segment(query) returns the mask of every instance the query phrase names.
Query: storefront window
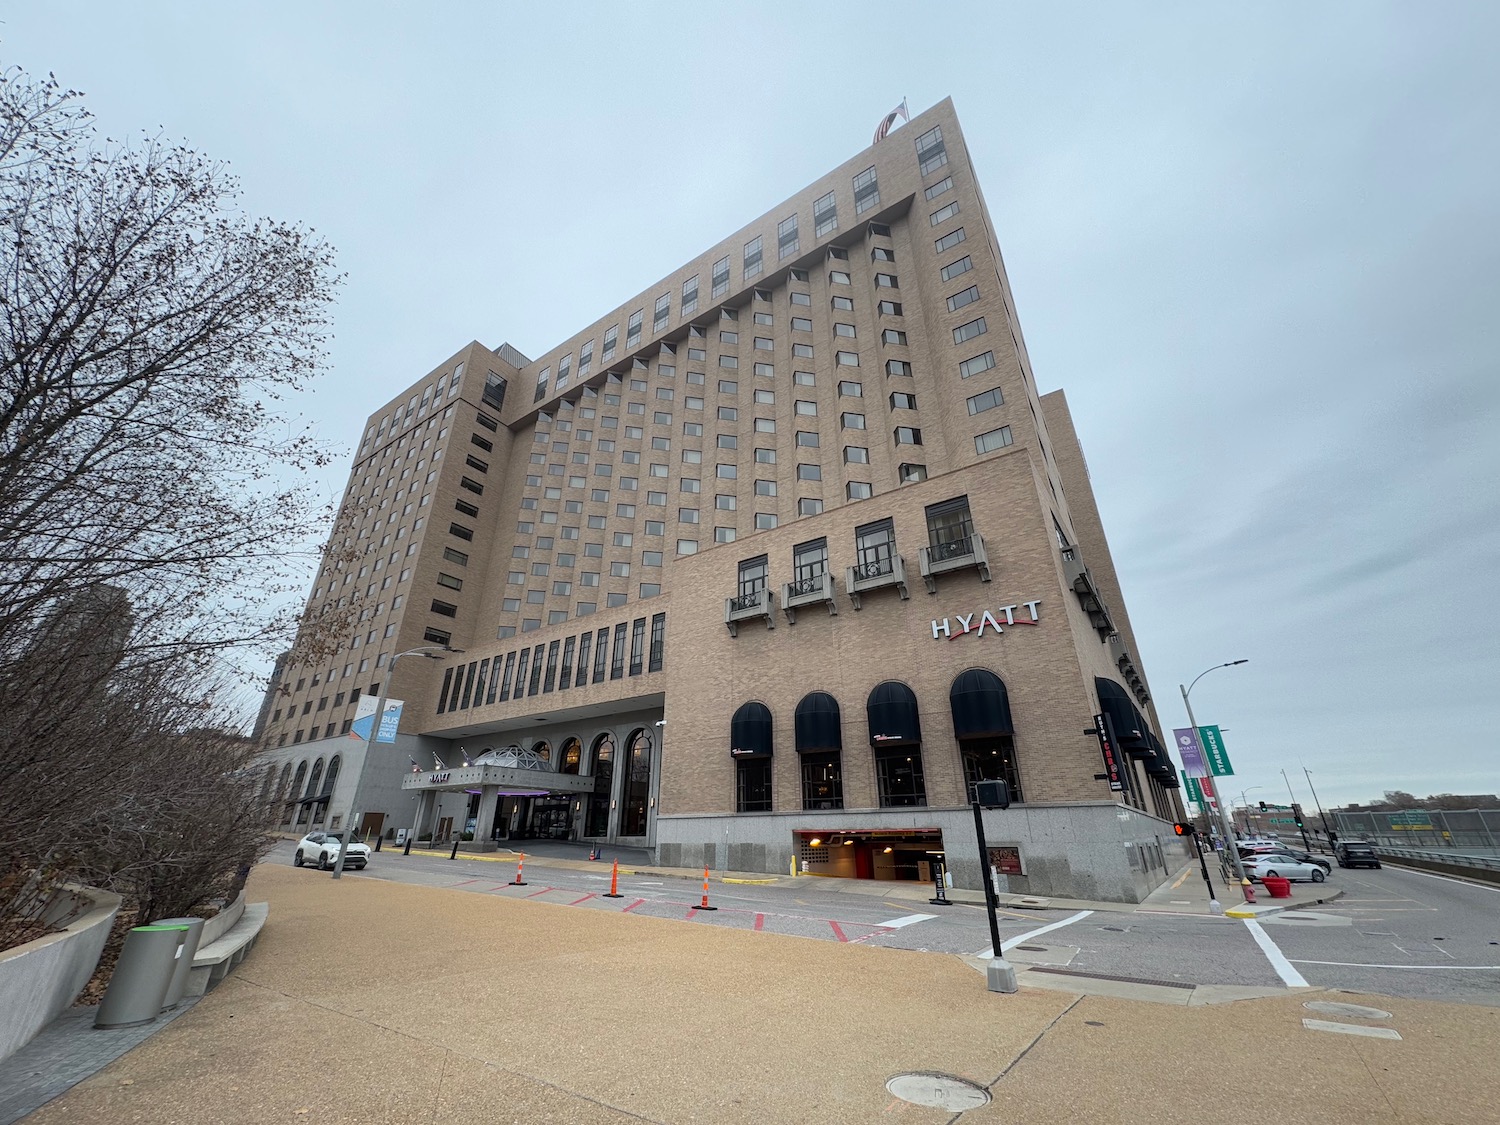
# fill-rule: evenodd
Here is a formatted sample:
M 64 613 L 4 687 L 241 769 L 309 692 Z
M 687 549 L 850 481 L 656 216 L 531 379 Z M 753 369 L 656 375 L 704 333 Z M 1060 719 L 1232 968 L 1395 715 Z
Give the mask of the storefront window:
M 1006 735 L 980 740 L 965 740 L 960 746 L 967 792 L 967 800 L 971 803 L 977 799 L 975 786 L 984 780 L 1004 780 L 1007 784 L 1011 801 L 1018 804 L 1024 800 L 1022 792 L 1012 736 Z
M 772 760 L 767 757 L 736 760 L 736 812 L 770 811 L 772 807 Z
M 839 809 L 844 807 L 842 792 L 841 755 L 837 752 L 824 753 L 804 753 L 800 755 L 803 793 L 803 806 L 804 810 Z
M 880 807 L 906 807 L 926 805 L 925 785 L 920 750 L 917 746 L 895 750 L 876 757 L 877 782 Z

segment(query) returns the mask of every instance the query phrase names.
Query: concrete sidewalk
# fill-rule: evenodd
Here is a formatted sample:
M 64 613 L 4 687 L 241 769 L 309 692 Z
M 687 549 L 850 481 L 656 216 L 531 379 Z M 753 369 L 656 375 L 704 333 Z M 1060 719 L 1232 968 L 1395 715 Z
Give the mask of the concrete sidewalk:
M 961 1076 L 992 1090 L 994 1104 L 963 1114 L 964 1122 L 1260 1122 L 1271 1116 L 1330 1125 L 1492 1121 L 1500 1098 L 1500 1069 L 1492 1066 L 1500 1009 L 1374 998 L 1401 1040 L 1307 1031 L 1303 1001 L 1336 998 L 1315 990 L 1217 1006 L 1173 1007 L 1031 989 L 1007 996 L 985 992 L 983 978 L 956 957 L 788 938 L 733 928 L 713 914 L 675 922 L 353 877 L 312 882 L 283 867 L 262 865 L 252 875 L 250 895 L 271 901 L 271 919 L 254 951 L 225 983 L 146 1043 L 26 1119 L 33 1122 L 492 1122 L 953 1122 L 954 1114 L 895 1100 L 884 1083 L 899 1072 L 934 1071 Z M 1222 1081 L 1198 1082 L 1205 1058 L 1253 1081 L 1256 1095 L 1225 1099 Z

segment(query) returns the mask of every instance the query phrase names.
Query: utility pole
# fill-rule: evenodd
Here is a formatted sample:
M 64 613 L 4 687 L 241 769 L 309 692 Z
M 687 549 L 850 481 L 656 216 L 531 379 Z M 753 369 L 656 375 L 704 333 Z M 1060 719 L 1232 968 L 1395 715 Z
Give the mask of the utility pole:
M 1310 778 L 1310 773 L 1304 765 L 1303 771 L 1319 812 L 1320 818 L 1324 827 L 1325 834 L 1331 847 L 1336 838 L 1330 827 Z
M 1297 826 L 1301 833 L 1304 843 L 1304 848 L 1311 853 L 1311 847 L 1302 816 L 1297 816 Z M 1288 788 L 1289 796 L 1294 812 L 1300 811 L 1289 780 L 1284 769 L 1279 770 Z
M 1219 816 L 1227 850 L 1240 883 L 1243 894 L 1249 884 L 1245 869 L 1236 844 L 1232 822 L 1221 795 L 1218 802 Z M 1189 722 L 1196 735 L 1197 725 L 1190 703 L 1190 695 L 1191 687 L 1208 672 L 1220 667 L 1228 667 L 1248 661 L 1240 660 L 1219 665 L 1206 670 L 1195 678 L 1192 685 L 1179 685 Z

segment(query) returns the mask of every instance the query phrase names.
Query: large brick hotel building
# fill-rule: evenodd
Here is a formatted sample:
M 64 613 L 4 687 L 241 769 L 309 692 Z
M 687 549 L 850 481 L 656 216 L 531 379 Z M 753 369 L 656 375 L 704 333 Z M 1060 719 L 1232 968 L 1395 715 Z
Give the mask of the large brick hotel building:
M 360 555 L 317 574 L 308 607 L 357 605 L 360 617 L 338 657 L 279 665 L 262 717 L 267 793 L 287 829 L 344 825 L 355 811 L 364 829 L 490 841 L 541 835 L 652 846 L 661 864 L 894 879 L 928 878 L 940 852 L 960 885 L 975 886 L 980 870 L 967 801 L 977 779 L 1006 778 L 1015 803 L 985 815 L 993 863 L 1009 891 L 1135 901 L 1162 879 L 1177 789 L 1065 397 L 1038 392 L 994 231 L 950 101 L 942 102 L 536 359 L 471 342 L 369 416 L 350 475 L 339 529 Z M 371 749 L 349 732 L 361 697 L 404 700 L 397 741 Z M 1108 716 L 1117 769 L 1108 771 L 1095 716 Z

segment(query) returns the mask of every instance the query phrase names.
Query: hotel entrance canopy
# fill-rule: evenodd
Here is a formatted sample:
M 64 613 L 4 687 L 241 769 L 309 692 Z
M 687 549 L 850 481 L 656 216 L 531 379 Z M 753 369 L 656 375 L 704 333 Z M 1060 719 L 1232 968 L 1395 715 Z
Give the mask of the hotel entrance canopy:
M 401 783 L 404 791 L 451 791 L 478 790 L 490 786 L 496 787 L 500 796 L 539 796 L 556 793 L 574 795 L 592 794 L 594 787 L 594 777 L 488 763 L 470 766 L 408 774 Z

